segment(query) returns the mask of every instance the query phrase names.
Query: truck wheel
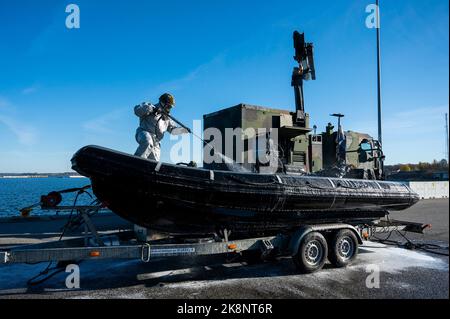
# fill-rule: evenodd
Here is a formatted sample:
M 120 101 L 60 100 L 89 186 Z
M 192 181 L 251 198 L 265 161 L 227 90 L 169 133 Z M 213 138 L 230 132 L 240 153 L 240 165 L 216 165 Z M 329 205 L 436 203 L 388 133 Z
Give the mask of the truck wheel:
M 306 235 L 302 240 L 299 247 L 297 254 L 293 256 L 294 262 L 298 269 L 303 273 L 311 273 L 321 269 L 325 263 L 327 257 L 328 251 L 327 243 L 323 235 L 318 232 L 311 232 Z
M 330 246 L 328 258 L 333 265 L 337 267 L 344 267 L 351 263 L 355 259 L 357 255 L 358 249 L 358 243 L 357 238 L 353 231 L 346 229 L 342 229 L 334 234 L 331 241 Z

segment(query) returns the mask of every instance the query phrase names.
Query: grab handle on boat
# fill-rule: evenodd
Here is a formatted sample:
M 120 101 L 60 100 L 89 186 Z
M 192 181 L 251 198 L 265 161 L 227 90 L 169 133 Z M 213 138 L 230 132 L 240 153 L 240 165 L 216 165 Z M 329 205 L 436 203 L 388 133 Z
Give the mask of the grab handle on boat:
M 142 245 L 141 252 L 141 260 L 146 263 L 148 263 L 150 260 L 150 244 L 148 243 L 146 243 Z

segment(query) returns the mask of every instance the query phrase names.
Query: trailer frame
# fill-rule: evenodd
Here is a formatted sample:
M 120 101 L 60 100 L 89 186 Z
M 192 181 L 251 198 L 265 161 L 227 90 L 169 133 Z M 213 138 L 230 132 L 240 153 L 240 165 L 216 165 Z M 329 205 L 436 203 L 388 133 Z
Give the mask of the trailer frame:
M 15 246 L 6 249 L 0 250 L 0 263 L 4 264 L 21 263 L 34 263 L 55 261 L 60 262 L 78 260 L 112 259 L 139 259 L 144 262 L 149 262 L 157 258 L 227 254 L 241 254 L 247 252 L 254 252 L 263 259 L 273 256 L 290 256 L 295 257 L 304 238 L 311 233 L 319 233 L 327 236 L 341 230 L 349 230 L 355 234 L 358 242 L 355 247 L 374 234 L 398 230 L 421 233 L 430 226 L 418 223 L 390 220 L 378 220 L 371 223 L 353 225 L 348 223 L 306 224 L 298 228 L 294 232 L 254 238 L 242 238 L 234 240 L 229 240 L 229 232 L 224 228 L 222 237 L 200 238 L 189 238 L 189 242 L 180 242 L 180 238 L 173 238 L 140 242 L 136 233 L 131 230 L 100 234 L 96 229 L 90 217 L 103 208 L 100 206 L 61 206 L 48 209 L 61 211 L 68 210 L 76 211 L 77 216 L 69 222 L 84 226 L 84 234 L 79 237 L 35 244 Z

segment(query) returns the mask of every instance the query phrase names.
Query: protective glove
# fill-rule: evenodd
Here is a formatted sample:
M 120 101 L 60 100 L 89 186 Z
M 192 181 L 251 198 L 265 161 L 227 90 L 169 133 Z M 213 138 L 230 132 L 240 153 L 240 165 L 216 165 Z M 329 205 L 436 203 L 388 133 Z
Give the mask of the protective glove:
M 188 128 L 181 127 L 177 127 L 171 130 L 173 131 L 169 132 L 173 135 L 178 135 L 182 134 L 191 133 L 191 130 Z

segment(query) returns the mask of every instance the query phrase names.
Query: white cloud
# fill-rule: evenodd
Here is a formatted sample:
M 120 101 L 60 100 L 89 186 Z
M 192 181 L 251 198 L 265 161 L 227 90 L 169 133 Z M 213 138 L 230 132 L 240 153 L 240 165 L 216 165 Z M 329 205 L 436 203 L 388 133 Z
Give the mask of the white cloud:
M 382 125 L 383 135 L 403 135 L 406 137 L 413 135 L 442 131 L 444 126 L 444 113 L 448 113 L 448 106 L 438 106 L 434 107 L 426 107 L 391 113 L 386 110 L 383 114 L 383 120 Z M 377 124 L 376 119 L 369 121 L 352 122 L 352 130 L 364 132 L 368 131 L 373 132 L 377 132 Z
M 115 132 L 114 127 L 115 127 L 114 122 L 123 118 L 125 112 L 129 112 L 129 108 L 119 108 L 96 118 L 87 121 L 82 124 L 83 129 L 87 131 L 92 133 L 111 134 Z
M 224 54 L 220 54 L 208 62 L 200 65 L 186 75 L 179 78 L 159 84 L 151 89 L 152 94 L 158 94 L 162 92 L 173 92 L 179 90 L 183 88 L 188 84 L 202 76 L 206 71 L 206 73 L 212 68 L 219 64 L 224 62 Z
M 25 145 L 29 145 L 34 144 L 37 139 L 37 133 L 35 129 L 30 125 L 22 121 L 18 121 L 15 117 L 10 115 L 6 115 L 5 113 L 10 113 L 15 110 L 15 107 L 11 104 L 9 100 L 2 96 L 0 96 L 0 110 L 4 112 L 0 114 L 0 125 L 5 127 L 17 137 L 18 142 Z
M 83 129 L 88 133 L 105 134 L 111 134 L 116 133 L 117 125 L 117 121 L 123 121 L 124 117 L 130 114 L 130 106 L 125 108 L 119 108 L 115 109 L 110 112 L 95 118 L 85 121 L 82 125 Z M 219 55 L 210 61 L 199 66 L 183 77 L 159 84 L 151 89 L 151 94 L 146 94 L 146 96 L 152 96 L 160 94 L 162 92 L 171 92 L 182 89 L 188 84 L 196 79 L 206 72 L 213 66 L 223 61 L 223 55 Z
M 413 129 L 417 132 L 424 132 L 422 133 L 433 131 L 435 131 L 438 125 L 439 130 L 443 126 L 444 118 L 444 113 L 448 112 L 448 106 L 440 106 L 436 107 L 419 108 L 411 110 L 395 113 L 387 119 L 385 121 L 384 125 L 385 129 L 391 130 L 406 129 Z M 438 124 L 442 123 L 442 125 Z
M 37 85 L 33 85 L 29 87 L 23 89 L 22 92 L 23 95 L 27 95 L 37 92 L 39 88 Z
M 0 109 L 9 107 L 10 105 L 9 101 L 7 99 L 0 96 Z
M 28 125 L 24 125 L 24 123 L 20 123 L 13 118 L 4 115 L 0 115 L 0 124 L 2 124 L 12 132 L 16 137 L 21 144 L 29 145 L 34 144 L 37 138 L 36 130 L 32 127 Z

